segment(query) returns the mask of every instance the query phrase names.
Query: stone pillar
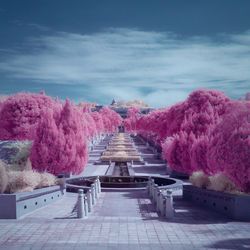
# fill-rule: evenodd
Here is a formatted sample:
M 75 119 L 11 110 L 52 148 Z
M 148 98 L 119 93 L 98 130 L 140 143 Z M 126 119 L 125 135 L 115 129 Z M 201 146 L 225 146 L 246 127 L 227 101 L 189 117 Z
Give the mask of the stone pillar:
M 78 191 L 78 195 L 77 208 L 77 217 L 79 218 L 83 218 L 84 216 L 84 196 L 83 189 L 79 189 Z
M 99 193 L 101 193 L 101 184 L 99 176 L 97 176 L 98 192 Z
M 157 200 L 158 186 L 157 184 L 154 184 L 153 197 L 153 201 L 155 204 Z
M 147 187 L 147 192 L 150 197 L 150 192 L 151 182 L 151 180 L 152 182 L 151 177 L 148 178 Z
M 161 191 L 160 200 L 160 214 L 162 217 L 165 216 L 165 212 L 166 200 L 164 194 L 164 190 L 162 193 Z
M 166 199 L 166 204 L 165 217 L 170 219 L 174 217 L 173 199 L 172 192 L 171 190 L 167 190 Z
M 160 203 L 161 195 L 162 192 L 159 188 L 157 192 L 156 203 L 156 211 L 159 212 L 160 212 L 160 207 L 161 203 L 160 205 L 161 201 Z
M 92 197 L 91 195 L 92 199 L 92 205 L 94 205 L 96 200 L 95 197 L 95 184 L 91 184 L 91 189 Z
M 88 196 L 84 195 L 84 213 L 85 217 L 88 217 L 88 204 L 87 197 Z
M 154 183 L 154 179 L 151 179 L 150 192 L 150 197 L 154 198 L 153 197 Z
M 92 210 L 92 193 L 90 188 L 87 193 L 87 197 L 88 209 L 89 214 Z
M 95 199 L 99 198 L 98 197 L 98 185 L 97 180 L 98 179 L 94 180 L 95 192 L 94 191 Z

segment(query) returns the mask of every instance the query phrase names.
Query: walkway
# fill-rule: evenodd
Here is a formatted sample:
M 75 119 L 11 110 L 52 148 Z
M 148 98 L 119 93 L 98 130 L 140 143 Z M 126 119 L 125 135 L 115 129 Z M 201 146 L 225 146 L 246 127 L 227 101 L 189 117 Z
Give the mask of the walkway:
M 250 249 L 250 223 L 238 222 L 232 221 L 216 213 L 201 208 L 183 201 L 180 197 L 181 193 L 175 193 L 174 205 L 176 210 L 175 218 L 171 220 L 166 220 L 158 216 L 154 207 L 144 191 L 126 192 L 103 192 L 100 197 L 96 205 L 93 213 L 86 219 L 76 219 L 75 214 L 71 213 L 77 198 L 76 194 L 67 193 L 64 198 L 46 207 L 40 209 L 19 220 L 0 220 L 0 250 L 49 249 L 53 250 L 60 249 L 81 250 L 86 250 L 90 249 L 95 250 L 99 249 L 103 250 L 112 249 L 126 250 L 149 249 L 155 250 L 162 249 L 183 249 L 187 250 L 200 249 Z M 90 163 L 82 175 L 89 175 L 98 173 L 104 171 L 101 165 L 93 167 Z M 159 170 L 158 174 L 165 174 L 164 166 L 160 165 L 150 165 L 148 174 L 154 170 Z M 137 174 L 147 174 L 147 168 L 137 168 Z

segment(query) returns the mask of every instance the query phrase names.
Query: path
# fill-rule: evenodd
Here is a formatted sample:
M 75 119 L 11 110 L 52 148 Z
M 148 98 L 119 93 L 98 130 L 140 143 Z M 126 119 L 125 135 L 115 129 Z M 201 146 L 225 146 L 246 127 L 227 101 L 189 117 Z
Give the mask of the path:
M 49 249 L 53 250 L 60 249 L 78 250 L 82 249 L 86 250 L 90 249 L 95 250 L 99 249 L 103 250 L 112 249 L 126 250 L 149 249 L 155 250 L 162 249 L 233 249 L 250 249 L 250 223 L 232 221 L 216 213 L 212 212 L 183 201 L 180 197 L 180 193 L 175 193 L 174 205 L 176 212 L 174 219 L 168 220 L 158 217 L 154 207 L 144 191 L 139 191 L 135 192 L 103 192 L 94 209 L 94 212 L 86 219 L 77 219 L 73 216 L 70 216 L 77 198 L 76 194 L 67 193 L 63 199 L 36 211 L 19 220 L 0 220 L 0 250 Z M 151 164 L 147 173 L 147 167 L 137 168 L 137 173 L 149 174 L 153 171 L 159 174 L 166 174 L 164 166 Z M 103 166 L 92 166 L 90 163 L 82 175 L 89 175 L 103 172 Z
M 139 191 L 114 192 L 108 192 L 102 193 L 94 212 L 92 216 L 106 217 L 104 216 L 113 217 L 136 217 L 141 219 L 150 218 L 158 218 L 154 205 L 152 204 L 144 189 Z

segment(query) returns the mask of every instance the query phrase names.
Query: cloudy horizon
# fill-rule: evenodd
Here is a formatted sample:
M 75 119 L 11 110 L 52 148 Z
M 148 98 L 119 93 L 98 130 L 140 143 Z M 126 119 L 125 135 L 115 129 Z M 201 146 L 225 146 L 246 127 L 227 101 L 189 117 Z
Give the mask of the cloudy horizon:
M 34 30 L 30 35 L 24 37 L 22 41 L 11 47 L 4 46 L 0 48 L 1 58 L 0 65 L 1 87 L 1 94 L 9 94 L 19 91 L 31 91 L 36 92 L 44 89 L 48 94 L 62 98 L 68 97 L 76 101 L 90 101 L 102 104 L 109 104 L 113 98 L 120 100 L 130 100 L 139 99 L 154 107 L 161 107 L 170 105 L 185 99 L 191 91 L 202 88 L 215 89 L 222 91 L 231 98 L 241 98 L 250 88 L 250 28 L 239 31 L 234 30 L 230 32 L 217 31 L 212 34 L 186 34 L 168 29 L 160 30 L 153 30 L 141 27 L 121 27 L 104 25 L 101 29 L 87 32 L 71 31 L 63 31 L 34 22 L 17 20 L 11 20 L 11 24 L 22 28 Z

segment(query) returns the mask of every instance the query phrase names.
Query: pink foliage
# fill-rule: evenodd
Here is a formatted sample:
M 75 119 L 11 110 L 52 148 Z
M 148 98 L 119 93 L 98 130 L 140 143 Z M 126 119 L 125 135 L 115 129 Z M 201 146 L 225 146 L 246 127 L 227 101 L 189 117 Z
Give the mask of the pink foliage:
M 162 147 L 163 147 L 163 155 L 166 160 L 171 167 L 173 169 L 176 171 L 189 174 L 193 172 L 193 170 L 191 166 L 191 154 L 190 149 L 191 151 L 190 145 L 191 145 L 195 142 L 195 137 L 193 133 L 188 134 L 188 133 L 182 131 L 178 134 L 176 134 L 172 137 L 168 137 L 164 143 Z
M 128 118 L 124 119 L 124 124 L 126 131 L 133 132 L 135 132 L 137 129 L 137 121 L 138 123 L 140 109 L 135 107 L 130 107 L 132 108 L 129 108 L 127 113 L 127 117 Z
M 209 170 L 214 173 L 215 172 L 222 171 L 243 191 L 250 192 L 250 105 L 248 102 L 240 101 L 231 102 L 228 108 L 230 111 L 216 127 L 212 133 L 213 137 L 208 148 L 208 152 L 207 155 Z
M 20 93 L 9 97 L 3 102 L 0 112 L 0 118 L 1 116 L 0 125 L 0 140 L 6 140 L 19 139 L 17 140 L 31 139 L 33 138 L 37 126 L 41 118 L 42 113 L 45 108 L 46 110 L 53 109 L 60 110 L 61 105 L 50 97 L 43 94 Z M 56 115 L 56 112 L 53 113 Z
M 86 140 L 86 136 L 84 133 L 84 128 L 81 113 L 78 108 L 72 104 L 67 100 L 63 108 L 58 122 L 56 122 L 51 111 L 45 112 L 39 125 L 32 149 L 31 156 L 32 166 L 39 171 L 46 171 L 55 174 L 71 172 L 77 174 L 81 172 L 86 164 L 88 156 Z
M 202 170 L 204 173 L 209 174 L 210 174 L 210 172 L 208 168 L 207 159 L 207 150 L 210 143 L 210 137 L 206 134 L 195 139 L 192 145 L 190 154 L 191 154 L 191 164 L 192 171 Z
M 82 114 L 82 121 L 84 121 L 84 123 L 85 127 L 84 125 L 85 134 L 89 140 L 90 139 L 93 138 L 97 133 L 97 131 L 95 121 L 91 115 L 91 112 L 85 112 L 83 113 Z
M 102 116 L 99 112 L 91 112 L 90 114 L 95 122 L 97 134 L 102 134 L 100 133 L 104 132 L 104 126 Z
M 99 112 L 102 116 L 103 123 L 104 127 L 104 132 L 111 133 L 109 132 L 114 132 L 116 131 L 118 126 L 121 124 L 122 120 L 119 114 L 107 107 L 103 107 Z

